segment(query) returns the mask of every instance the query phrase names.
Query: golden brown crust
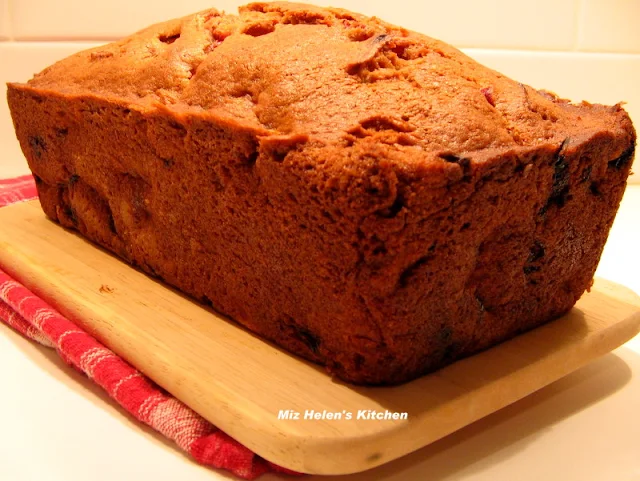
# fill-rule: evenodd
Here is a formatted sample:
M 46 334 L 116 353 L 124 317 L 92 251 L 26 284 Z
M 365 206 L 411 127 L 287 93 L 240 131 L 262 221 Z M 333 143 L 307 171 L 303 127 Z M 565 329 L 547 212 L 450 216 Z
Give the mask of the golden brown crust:
M 126 39 L 68 57 L 37 75 L 28 85 L 40 89 L 51 89 L 71 95 L 93 94 L 119 101 L 140 109 L 153 110 L 162 105 L 178 112 L 191 113 L 206 111 L 209 115 L 230 118 L 261 135 L 305 134 L 323 142 L 344 144 L 355 136 L 381 136 L 385 142 L 416 146 L 425 151 L 451 150 L 458 152 L 549 142 L 602 127 L 604 121 L 612 128 L 615 120 L 608 111 L 574 106 L 513 81 L 481 65 L 443 42 L 372 19 L 344 11 L 286 3 L 254 3 L 242 8 L 239 16 L 224 15 L 214 9 L 150 27 Z
M 26 85 L 10 84 L 8 97 L 18 137 L 37 181 L 46 214 L 199 299 L 209 300 L 221 312 L 294 352 L 321 363 L 342 379 L 360 383 L 396 383 L 405 381 L 554 318 L 570 308 L 590 283 L 629 174 L 636 134 L 621 106 L 575 105 L 506 78 L 437 40 L 342 10 L 283 3 L 257 3 L 241 8 L 238 17 L 211 10 L 151 27 L 121 41 L 74 55 L 45 70 Z

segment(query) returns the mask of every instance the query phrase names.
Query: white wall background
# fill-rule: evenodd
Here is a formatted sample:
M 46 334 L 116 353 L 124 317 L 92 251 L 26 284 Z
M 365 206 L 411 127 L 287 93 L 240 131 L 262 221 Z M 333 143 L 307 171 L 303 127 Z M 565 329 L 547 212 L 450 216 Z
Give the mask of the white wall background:
M 640 0 L 538 0 L 534 2 L 517 0 L 310 0 L 320 5 L 331 5 L 381 17 L 386 20 L 449 42 L 483 63 L 513 78 L 536 87 L 551 90 L 566 98 L 611 104 L 626 100 L 626 106 L 640 131 Z M 246 1 L 231 0 L 0 0 L 0 82 L 15 81 L 24 81 L 51 63 L 74 52 L 129 34 L 152 23 L 212 7 L 231 12 Z M 0 102 L 0 177 L 25 173 L 27 169 L 14 136 L 5 100 Z M 640 175 L 632 179 L 640 183 Z

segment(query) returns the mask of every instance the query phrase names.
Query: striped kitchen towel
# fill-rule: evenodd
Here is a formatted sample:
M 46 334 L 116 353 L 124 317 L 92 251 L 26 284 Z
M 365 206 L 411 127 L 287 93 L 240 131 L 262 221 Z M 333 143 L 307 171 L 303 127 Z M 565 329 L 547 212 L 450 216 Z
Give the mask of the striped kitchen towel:
M 21 334 L 45 346 L 56 349 L 59 355 L 68 363 L 85 374 L 104 389 L 110 397 L 138 420 L 148 425 L 174 442 L 201 464 L 215 468 L 226 470 L 241 478 L 254 479 L 267 472 L 297 474 L 263 459 L 230 437 L 156 385 L 142 374 L 66 318 L 2 270 L 0 265 L 0 320 Z M 37 198 L 36 188 L 31 175 L 18 178 L 0 181 L 0 207 L 13 203 Z

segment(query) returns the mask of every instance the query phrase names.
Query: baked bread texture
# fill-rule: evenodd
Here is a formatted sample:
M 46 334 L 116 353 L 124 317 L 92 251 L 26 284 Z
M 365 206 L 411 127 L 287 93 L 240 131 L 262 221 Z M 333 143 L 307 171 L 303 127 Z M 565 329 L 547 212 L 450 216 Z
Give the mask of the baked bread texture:
M 347 11 L 286 3 L 252 3 L 231 16 L 212 10 L 152 26 L 120 41 L 73 55 L 44 70 L 26 84 L 9 84 L 8 99 L 18 138 L 36 180 L 45 215 L 198 299 L 287 350 L 321 364 L 341 380 L 366 384 L 394 384 L 407 381 L 567 313 L 590 284 L 629 175 L 636 138 L 630 119 L 621 106 L 575 104 L 517 82 L 479 64 L 444 42 Z

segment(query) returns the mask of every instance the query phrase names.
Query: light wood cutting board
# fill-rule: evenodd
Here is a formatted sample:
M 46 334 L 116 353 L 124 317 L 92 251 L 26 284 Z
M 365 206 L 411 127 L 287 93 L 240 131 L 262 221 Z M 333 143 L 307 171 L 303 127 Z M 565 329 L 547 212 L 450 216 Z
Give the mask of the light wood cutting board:
M 143 274 L 76 235 L 45 219 L 37 202 L 28 202 L 0 209 L 0 264 L 9 272 L 197 412 L 266 459 L 295 470 L 318 474 L 344 474 L 366 470 L 407 454 L 524 397 L 621 345 L 640 331 L 640 299 L 628 289 L 600 279 L 567 316 L 411 383 L 391 388 L 361 388 L 333 381 L 321 368 L 301 360 L 261 340 L 217 314 Z M 407 419 L 385 420 L 358 419 L 358 413 L 364 411 L 407 413 Z M 343 419 L 303 420 L 306 411 L 342 413 Z M 300 419 L 277 419 L 280 411 L 300 412 Z

